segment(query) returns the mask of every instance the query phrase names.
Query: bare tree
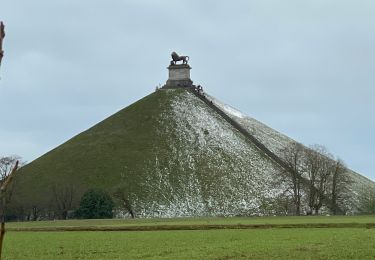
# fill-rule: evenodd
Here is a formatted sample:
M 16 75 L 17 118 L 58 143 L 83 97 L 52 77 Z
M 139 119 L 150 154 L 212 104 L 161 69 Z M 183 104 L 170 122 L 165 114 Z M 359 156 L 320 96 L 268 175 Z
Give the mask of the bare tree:
M 21 157 L 17 155 L 12 155 L 10 156 L 6 156 L 0 157 L 0 185 L 4 184 L 8 177 L 12 171 L 12 170 L 18 161 L 18 167 L 24 166 L 24 162 L 21 161 Z M 6 194 L 6 201 L 9 202 L 12 194 L 13 189 L 12 188 L 13 183 L 9 183 L 8 190 Z
M 324 205 L 331 209 L 333 214 L 342 213 L 342 209 L 345 203 L 344 202 L 347 198 L 348 191 L 351 181 L 351 179 L 347 173 L 348 170 L 342 160 L 335 160 L 334 156 L 328 152 L 324 146 L 320 145 L 314 145 L 307 148 L 297 143 L 293 143 L 285 148 L 282 152 L 283 158 L 289 169 L 284 171 L 283 177 L 289 188 L 293 196 L 293 201 L 296 209 L 295 214 L 299 216 L 302 195 L 306 196 L 306 200 L 309 208 L 307 214 L 315 212 L 316 216 Z
M 2 248 L 3 242 L 5 234 L 5 223 L 6 205 L 8 201 L 10 198 L 7 194 L 11 188 L 11 184 L 13 179 L 13 177 L 18 168 L 18 161 L 16 161 L 15 164 L 9 174 L 7 174 L 5 178 L 1 184 L 0 189 L 1 209 L 1 221 L 0 242 L 0 258 L 1 260 Z
M 314 145 L 309 148 L 311 149 L 306 149 L 305 154 L 305 165 L 306 173 L 308 176 L 308 184 L 307 191 L 308 203 L 311 213 L 314 209 L 316 216 L 323 205 L 326 201 L 329 182 L 330 177 L 334 164 L 333 156 L 329 153 L 325 147 L 320 145 Z
M 315 151 L 311 149 L 312 150 L 307 150 L 305 153 L 306 159 L 305 157 L 304 163 L 306 163 L 306 168 L 308 179 L 308 184 L 306 188 L 307 192 L 307 198 L 309 209 L 309 213 L 307 214 L 312 214 L 317 197 L 317 189 L 315 188 L 318 177 L 318 174 L 320 170 L 320 166 L 319 163 L 321 162 L 319 154 L 315 152 Z
M 292 194 L 292 198 L 295 209 L 295 214 L 300 216 L 301 212 L 301 203 L 303 180 L 302 176 L 304 172 L 304 148 L 301 144 L 297 143 L 293 143 L 286 147 L 282 151 L 282 158 L 285 163 L 289 169 L 285 169 L 282 175 L 284 183 L 289 187 Z
M 113 196 L 117 199 L 121 201 L 122 205 L 128 212 L 131 216 L 131 218 L 135 218 L 135 214 L 133 209 L 132 204 L 130 197 L 130 195 L 125 191 L 123 187 L 121 187 L 121 186 L 117 188 L 113 194 Z
M 63 185 L 53 184 L 52 187 L 52 191 L 54 198 L 54 202 L 57 212 L 59 218 L 62 219 L 67 219 L 68 215 L 68 211 L 72 209 L 73 204 L 73 200 L 75 193 L 75 188 L 73 184 Z
M 10 155 L 12 156 L 8 156 L 0 157 L 0 184 L 2 184 L 10 173 L 11 173 L 11 170 L 14 166 L 17 161 L 19 161 L 19 165 L 20 165 L 24 164 L 21 161 L 21 157 L 17 155 Z
M 363 186 L 363 190 L 360 195 L 359 208 L 361 213 L 366 214 L 374 214 L 375 212 L 375 190 L 373 187 L 367 186 Z
M 348 174 L 348 170 L 345 165 L 345 164 L 341 159 L 337 159 L 334 163 L 330 176 L 329 183 L 329 193 L 331 201 L 329 205 L 333 215 L 335 215 L 339 213 L 340 206 L 343 206 L 345 200 L 347 199 L 348 195 L 349 188 L 352 182 L 352 180 Z
M 294 213 L 294 208 L 293 201 L 290 190 L 287 189 L 282 193 L 278 195 L 275 199 L 273 207 L 275 207 L 276 211 L 276 215 L 288 215 L 292 213 Z

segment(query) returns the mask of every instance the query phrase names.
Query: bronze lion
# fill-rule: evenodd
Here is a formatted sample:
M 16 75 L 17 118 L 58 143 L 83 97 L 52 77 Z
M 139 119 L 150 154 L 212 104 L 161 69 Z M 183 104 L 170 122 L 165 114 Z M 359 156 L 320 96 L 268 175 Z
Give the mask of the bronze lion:
M 171 65 L 173 65 L 177 64 L 178 61 L 182 61 L 182 64 L 187 64 L 189 59 L 189 56 L 179 56 L 176 52 L 172 52 L 171 55 L 172 58 Z

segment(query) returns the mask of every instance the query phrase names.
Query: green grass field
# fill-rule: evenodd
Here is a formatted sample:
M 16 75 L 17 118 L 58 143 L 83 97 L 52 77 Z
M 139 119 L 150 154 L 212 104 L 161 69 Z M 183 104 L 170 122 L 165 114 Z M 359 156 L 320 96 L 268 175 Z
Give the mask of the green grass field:
M 355 216 L 351 217 L 268 217 L 234 218 L 150 219 L 124 220 L 83 220 L 36 222 L 7 223 L 8 230 L 24 228 L 30 231 L 7 231 L 4 243 L 4 259 L 375 259 L 375 228 L 355 227 L 359 224 L 375 223 L 375 216 Z M 138 227 L 145 226 L 163 227 L 169 225 L 174 226 L 185 225 L 203 227 L 209 225 L 220 225 L 235 226 L 239 224 L 245 225 L 258 224 L 273 224 L 277 225 L 300 224 L 297 228 L 279 228 L 237 229 L 142 231 L 72 231 L 68 232 L 38 231 L 31 232 L 30 228 L 36 227 L 49 229 L 55 227 L 100 227 L 109 226 L 114 227 L 134 226 Z M 305 227 L 312 223 L 325 224 L 346 224 L 347 228 L 343 226 L 320 228 Z
M 302 216 L 298 217 L 294 216 L 286 217 L 250 217 L 210 218 L 181 218 L 159 219 L 112 219 L 90 220 L 41 221 L 19 222 L 8 223 L 6 227 L 10 230 L 19 230 L 23 231 L 30 230 L 45 230 L 59 228 L 63 230 L 66 228 L 109 228 L 118 229 L 124 227 L 134 227 L 135 229 L 145 227 L 153 227 L 161 229 L 168 228 L 168 226 L 177 227 L 196 227 L 198 229 L 213 225 L 221 225 L 228 228 L 235 227 L 239 225 L 256 225 L 256 227 L 264 225 L 271 225 L 271 227 L 289 227 L 294 224 L 297 227 L 309 227 L 317 223 L 317 228 L 321 224 L 344 227 L 366 227 L 366 225 L 375 225 L 375 216 Z

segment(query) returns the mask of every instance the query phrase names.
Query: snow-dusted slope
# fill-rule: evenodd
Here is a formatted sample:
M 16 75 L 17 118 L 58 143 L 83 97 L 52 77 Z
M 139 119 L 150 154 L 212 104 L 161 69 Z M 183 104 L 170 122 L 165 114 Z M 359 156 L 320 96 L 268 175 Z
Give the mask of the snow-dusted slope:
M 266 200 L 271 208 L 272 203 L 285 189 L 275 182 L 279 173 L 279 167 L 267 157 L 261 154 L 256 147 L 252 145 L 234 128 L 203 102 L 187 91 L 180 91 L 176 96 L 176 90 L 163 90 L 169 91 L 172 98 L 170 104 L 166 106 L 159 124 L 166 127 L 159 130 L 157 138 L 166 139 L 169 158 L 160 158 L 160 147 L 155 147 L 155 158 L 148 162 L 148 168 L 155 169 L 146 182 L 147 189 L 152 189 L 156 197 L 166 199 L 152 202 L 148 199 L 141 207 L 145 216 L 157 214 L 161 216 L 222 215 L 224 216 L 246 214 L 272 214 L 272 210 L 267 212 L 264 206 Z
M 258 148 L 224 115 L 186 89 L 161 89 L 110 116 L 89 129 L 81 133 L 20 169 L 15 178 L 17 186 L 12 195 L 12 206 L 17 215 L 28 214 L 35 214 L 36 210 L 50 216 L 60 212 L 56 205 L 56 196 L 62 196 L 68 190 L 74 190 L 74 200 L 69 210 L 78 208 L 80 197 L 88 188 L 101 188 L 113 195 L 119 191 L 124 193 L 137 216 L 142 217 L 215 216 L 276 214 L 285 214 L 286 210 L 292 211 L 282 194 L 287 189 L 280 182 L 281 167 L 273 160 Z M 254 136 L 273 153 L 280 155 L 280 150 L 293 140 L 211 97 L 207 96 L 224 112 Z M 354 208 L 362 190 L 373 183 L 360 175 L 350 172 L 355 181 L 352 187 L 353 200 L 350 209 Z
M 282 134 L 262 123 L 253 118 L 249 117 L 233 107 L 222 102 L 218 100 L 213 97 L 206 94 L 207 98 L 213 102 L 217 106 L 229 116 L 236 121 L 270 150 L 274 153 L 279 156 L 281 155 L 281 150 L 291 143 L 296 141 Z
M 231 106 L 226 104 L 207 94 L 206 93 L 206 97 L 229 116 L 237 122 L 256 138 L 267 147 L 267 148 L 280 157 L 282 156 L 282 149 L 292 143 L 296 141 L 256 120 L 244 114 Z M 351 178 L 353 182 L 351 186 L 351 190 L 352 194 L 351 199 L 351 206 L 350 204 L 351 211 L 356 211 L 360 194 L 365 190 L 369 188 L 375 189 L 375 183 L 363 176 L 349 169 L 348 168 L 348 173 Z

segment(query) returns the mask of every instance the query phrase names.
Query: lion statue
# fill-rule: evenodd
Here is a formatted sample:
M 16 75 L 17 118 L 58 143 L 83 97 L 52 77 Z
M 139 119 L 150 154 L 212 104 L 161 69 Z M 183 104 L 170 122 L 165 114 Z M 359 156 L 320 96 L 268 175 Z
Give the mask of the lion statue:
M 172 58 L 171 65 L 176 65 L 178 61 L 182 61 L 182 64 L 187 64 L 189 59 L 189 56 L 179 56 L 176 52 L 172 52 L 171 55 Z

